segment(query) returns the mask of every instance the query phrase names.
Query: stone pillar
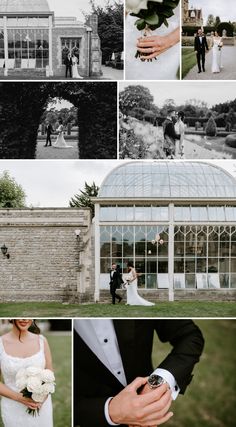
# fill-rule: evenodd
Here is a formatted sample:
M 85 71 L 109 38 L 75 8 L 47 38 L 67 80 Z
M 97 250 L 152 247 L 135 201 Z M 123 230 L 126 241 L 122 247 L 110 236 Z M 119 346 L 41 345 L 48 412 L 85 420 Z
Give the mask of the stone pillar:
M 95 302 L 99 301 L 100 295 L 100 230 L 99 223 L 100 207 L 96 202 L 95 204 L 95 220 L 94 225 L 95 223 L 95 229 L 94 233 L 95 237 L 95 285 L 94 300 Z
M 170 202 L 169 207 L 169 242 L 168 259 L 168 263 L 169 283 L 169 301 L 174 301 L 174 204 Z
M 4 76 L 7 76 L 8 74 L 8 43 L 7 26 L 7 16 L 4 16 L 3 18 L 4 36 L 4 51 L 5 61 Z
M 52 76 L 53 76 L 52 53 L 52 17 L 50 14 L 49 19 L 49 75 Z
M 100 39 L 98 35 L 98 17 L 95 13 L 89 17 L 87 22 L 86 23 L 92 30 L 90 34 L 90 44 L 88 48 L 89 55 L 90 71 L 89 75 L 92 76 L 101 76 L 102 73 L 101 68 L 101 63 L 102 55 L 100 47 Z

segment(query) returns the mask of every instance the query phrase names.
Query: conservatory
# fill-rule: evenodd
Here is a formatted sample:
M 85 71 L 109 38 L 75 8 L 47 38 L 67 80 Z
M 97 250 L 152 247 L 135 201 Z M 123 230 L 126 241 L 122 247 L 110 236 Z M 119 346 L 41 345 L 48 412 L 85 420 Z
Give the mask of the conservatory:
M 105 178 L 95 202 L 95 264 L 96 287 L 95 298 L 99 299 L 100 290 L 109 288 L 109 271 L 113 262 L 118 263 L 124 275 L 127 271 L 127 263 L 132 260 L 139 275 L 138 287 L 147 291 L 165 289 L 169 295 L 169 299 L 173 301 L 175 292 L 181 290 L 198 292 L 202 290 L 232 290 L 236 288 L 236 181 L 232 175 L 214 164 L 192 161 L 131 161 L 118 166 Z

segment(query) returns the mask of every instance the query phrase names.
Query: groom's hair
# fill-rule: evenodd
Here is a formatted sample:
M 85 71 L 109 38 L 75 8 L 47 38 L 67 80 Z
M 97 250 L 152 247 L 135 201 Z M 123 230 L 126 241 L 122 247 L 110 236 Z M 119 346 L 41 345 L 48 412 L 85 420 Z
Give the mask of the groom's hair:
M 175 111 L 175 108 L 173 107 L 169 107 L 167 110 L 168 115 L 169 114 L 174 111 Z

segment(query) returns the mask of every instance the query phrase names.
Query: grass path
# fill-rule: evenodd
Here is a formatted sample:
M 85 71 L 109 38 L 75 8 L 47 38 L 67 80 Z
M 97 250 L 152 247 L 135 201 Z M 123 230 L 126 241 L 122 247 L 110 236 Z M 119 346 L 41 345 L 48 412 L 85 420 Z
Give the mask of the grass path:
M 211 302 L 189 301 L 181 302 L 177 301 L 172 303 L 166 302 L 159 302 L 154 306 L 150 307 L 140 306 L 127 306 L 122 303 L 118 305 L 106 304 L 99 303 L 95 304 L 77 304 L 45 303 L 32 302 L 24 303 L 0 303 L 0 317 L 19 317 L 23 316 L 28 317 L 101 317 L 189 317 L 236 317 L 236 302 Z

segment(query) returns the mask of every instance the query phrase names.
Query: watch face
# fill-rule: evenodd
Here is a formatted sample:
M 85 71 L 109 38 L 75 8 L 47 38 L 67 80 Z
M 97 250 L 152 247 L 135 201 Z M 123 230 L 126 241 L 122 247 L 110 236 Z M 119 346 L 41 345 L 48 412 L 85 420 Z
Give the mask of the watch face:
M 148 379 L 148 383 L 151 388 L 156 388 L 160 386 L 164 383 L 165 383 L 165 381 L 161 376 L 153 374 L 154 375 L 151 375 Z

